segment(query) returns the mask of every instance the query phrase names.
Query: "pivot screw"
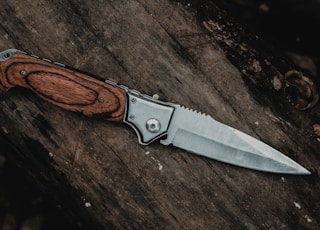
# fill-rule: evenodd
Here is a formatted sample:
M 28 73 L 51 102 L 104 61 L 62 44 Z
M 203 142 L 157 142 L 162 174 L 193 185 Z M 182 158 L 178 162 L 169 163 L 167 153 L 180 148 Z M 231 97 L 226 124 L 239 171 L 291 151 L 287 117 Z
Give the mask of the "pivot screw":
M 156 133 L 160 131 L 161 127 L 160 122 L 156 119 L 153 118 L 149 119 L 146 123 L 146 127 L 148 131 L 152 133 Z

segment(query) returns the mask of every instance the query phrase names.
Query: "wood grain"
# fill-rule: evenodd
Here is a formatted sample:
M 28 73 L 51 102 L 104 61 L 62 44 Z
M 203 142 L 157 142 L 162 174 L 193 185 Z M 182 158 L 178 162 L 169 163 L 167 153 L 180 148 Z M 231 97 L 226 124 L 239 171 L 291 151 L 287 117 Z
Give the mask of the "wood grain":
M 20 52 L 15 52 L 11 58 L 0 63 L 0 90 L 9 89 L 16 86 L 27 88 L 33 91 L 43 99 L 64 109 L 76 112 L 80 112 L 87 116 L 94 116 L 114 121 L 123 121 L 124 114 L 126 103 L 126 94 L 125 90 L 108 84 L 76 71 L 70 70 L 37 58 L 28 55 Z
M 0 50 L 12 47 L 45 57 L 112 80 L 149 95 L 158 94 L 161 100 L 177 103 L 209 114 L 216 119 L 251 135 L 276 148 L 311 171 L 311 176 L 294 176 L 269 174 L 240 168 L 203 158 L 179 149 L 154 143 L 147 146 L 139 145 L 134 131 L 122 124 L 92 119 L 65 111 L 45 102 L 27 90 L 20 90 L 16 93 L 0 93 L 0 150 L 9 162 L 16 165 L 49 197 L 61 207 L 61 212 L 77 225 L 91 219 L 89 227 L 82 229 L 98 229 L 90 225 L 94 222 L 103 229 L 217 229 L 221 230 L 246 229 L 303 229 L 318 230 L 320 222 L 319 216 L 320 172 L 319 142 L 313 133 L 312 124 L 320 124 L 320 104 L 310 110 L 301 112 L 292 107 L 281 90 L 274 90 L 272 78 L 297 67 L 291 63 L 278 50 L 270 48 L 262 38 L 250 33 L 216 6 L 216 1 L 125 0 L 113 1 L 79 1 L 12 0 L 0 7 Z M 204 27 L 204 22 L 210 22 L 211 28 Z

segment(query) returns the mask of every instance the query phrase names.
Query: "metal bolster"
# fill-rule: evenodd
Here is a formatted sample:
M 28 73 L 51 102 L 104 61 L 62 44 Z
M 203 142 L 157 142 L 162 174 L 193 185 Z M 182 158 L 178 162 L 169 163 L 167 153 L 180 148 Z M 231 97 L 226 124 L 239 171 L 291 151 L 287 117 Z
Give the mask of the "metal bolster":
M 167 131 L 175 108 L 168 103 L 162 102 L 154 98 L 147 95 L 143 95 L 136 91 L 128 90 L 127 92 L 128 96 L 127 105 L 127 109 L 125 118 L 124 122 L 128 124 L 135 130 L 138 135 L 139 143 L 146 145 L 159 138 L 167 134 Z
M 134 129 L 137 134 L 140 144 L 146 145 L 167 134 L 168 129 L 175 107 L 168 103 L 158 100 L 158 95 L 151 96 L 143 94 L 136 90 L 130 89 L 128 87 L 121 85 L 109 80 L 106 80 L 105 82 L 112 85 L 122 88 L 127 92 L 127 102 L 125 115 L 124 119 L 124 123 L 128 124 Z
M 19 50 L 13 49 L 9 49 L 1 52 L 0 53 L 0 61 L 5 61 L 11 58 L 13 54 L 17 52 L 20 52 L 25 53 Z

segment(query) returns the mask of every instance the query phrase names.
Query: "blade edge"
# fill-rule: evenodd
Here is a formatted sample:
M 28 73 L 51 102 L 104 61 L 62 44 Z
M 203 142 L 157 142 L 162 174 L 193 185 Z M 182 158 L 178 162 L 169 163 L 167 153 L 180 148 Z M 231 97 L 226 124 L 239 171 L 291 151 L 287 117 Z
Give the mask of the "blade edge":
M 195 135 L 189 132 L 179 128 L 172 142 L 172 145 L 180 148 L 190 152 L 204 157 L 244 168 L 267 172 L 285 174 L 294 174 L 305 175 L 310 174 L 310 172 L 294 161 L 288 157 L 282 156 L 285 161 L 277 161 L 273 159 L 266 156 L 260 155 L 255 155 L 250 152 L 248 152 L 223 144 L 224 143 L 215 142 L 209 139 Z M 201 142 L 207 147 L 200 147 L 202 146 L 197 144 Z M 212 146 L 211 150 L 207 152 L 208 146 Z

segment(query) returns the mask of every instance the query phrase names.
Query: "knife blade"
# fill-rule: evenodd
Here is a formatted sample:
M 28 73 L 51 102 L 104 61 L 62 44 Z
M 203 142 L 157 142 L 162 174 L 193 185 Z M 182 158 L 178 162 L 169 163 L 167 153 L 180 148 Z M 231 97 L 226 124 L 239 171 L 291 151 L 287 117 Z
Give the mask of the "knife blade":
M 57 62 L 31 55 L 17 49 L 9 49 L 0 53 L 0 90 L 6 91 L 14 87 L 23 87 L 31 90 L 43 99 L 66 110 L 82 113 L 87 116 L 102 118 L 111 121 L 126 123 L 135 130 L 140 144 L 147 145 L 158 139 L 162 145 L 172 145 L 198 155 L 226 163 L 250 169 L 266 172 L 286 174 L 309 175 L 309 171 L 299 164 L 274 148 L 242 132 L 215 120 L 210 116 L 173 103 L 161 101 L 156 97 L 143 94 L 135 90 L 108 80 L 103 81 Z

